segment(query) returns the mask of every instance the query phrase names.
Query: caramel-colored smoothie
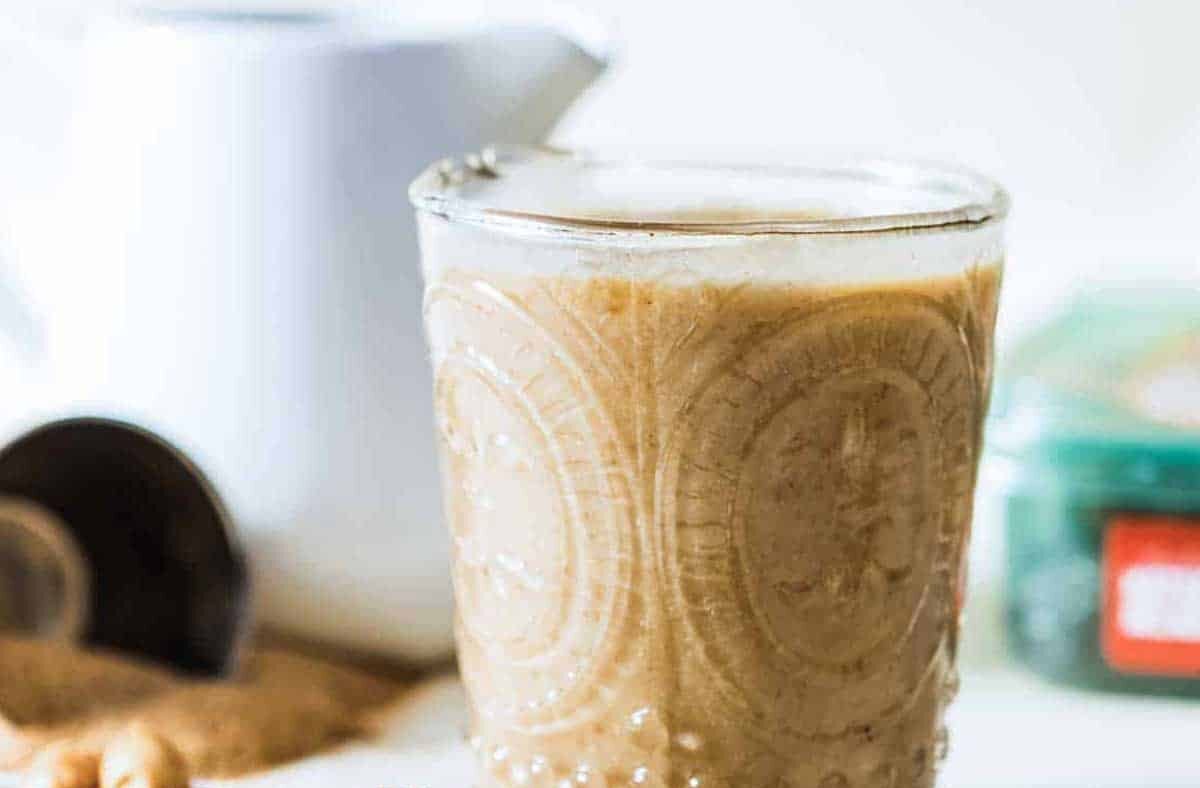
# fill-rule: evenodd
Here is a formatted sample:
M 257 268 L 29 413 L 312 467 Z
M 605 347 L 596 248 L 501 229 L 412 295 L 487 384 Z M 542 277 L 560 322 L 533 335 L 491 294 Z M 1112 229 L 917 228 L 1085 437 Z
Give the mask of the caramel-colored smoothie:
M 587 252 L 600 263 L 559 272 L 523 271 L 469 259 L 426 235 L 427 323 L 434 364 L 446 505 L 454 541 L 461 666 L 472 703 L 472 736 L 483 786 L 734 788 L 910 788 L 931 786 L 947 744 L 941 717 L 958 684 L 953 665 L 974 481 L 990 381 L 991 345 L 1000 269 L 996 256 L 964 265 L 960 274 L 815 284 L 747 276 L 641 274 L 620 250 Z

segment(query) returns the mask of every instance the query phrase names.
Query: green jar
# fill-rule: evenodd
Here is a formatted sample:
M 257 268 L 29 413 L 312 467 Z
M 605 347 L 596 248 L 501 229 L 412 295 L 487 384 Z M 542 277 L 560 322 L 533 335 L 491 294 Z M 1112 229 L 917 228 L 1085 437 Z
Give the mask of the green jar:
M 1054 681 L 1090 688 L 1200 697 L 1200 291 L 1184 288 L 1170 291 L 1094 293 L 1080 298 L 1016 349 L 999 377 L 989 428 L 987 475 L 992 484 L 980 494 L 1000 495 L 1006 534 L 1006 613 L 1009 641 L 1018 659 Z

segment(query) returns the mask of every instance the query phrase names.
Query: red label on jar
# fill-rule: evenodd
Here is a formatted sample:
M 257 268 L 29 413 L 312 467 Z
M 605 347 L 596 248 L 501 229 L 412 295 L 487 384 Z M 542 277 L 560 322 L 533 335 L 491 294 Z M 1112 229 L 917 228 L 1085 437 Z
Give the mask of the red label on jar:
M 1157 515 L 1120 515 L 1111 520 L 1105 536 L 1102 642 L 1104 659 L 1113 670 L 1141 674 L 1200 677 L 1200 521 Z

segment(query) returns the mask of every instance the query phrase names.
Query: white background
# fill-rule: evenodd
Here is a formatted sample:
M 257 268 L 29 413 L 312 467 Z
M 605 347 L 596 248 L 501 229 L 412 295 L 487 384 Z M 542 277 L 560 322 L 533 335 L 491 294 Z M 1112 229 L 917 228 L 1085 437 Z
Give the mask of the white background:
M 612 71 L 562 120 L 553 140 L 570 146 L 638 145 L 685 153 L 705 146 L 737 150 L 752 158 L 784 158 L 794 148 L 838 146 L 956 161 L 993 174 L 1010 188 L 1014 203 L 1001 329 L 1002 347 L 1038 322 L 1072 290 L 1093 279 L 1182 278 L 1194 287 L 1200 276 L 1200 45 L 1200 3 L 1163 0 L 1109 0 L 872 3 L 783 0 L 578 0 L 613 24 L 622 47 Z M 1094 700 L 1082 695 L 1054 695 L 999 680 L 973 703 L 969 687 L 958 712 L 965 754 L 950 767 L 964 785 L 1198 785 L 1200 766 L 1190 771 L 1178 732 L 1200 724 L 1196 707 Z M 49 166 L 54 110 L 43 100 L 27 62 L 0 46 L 0 189 L 13 171 Z M 25 22 L 57 22 L 85 7 L 81 0 L 48 0 L 5 9 Z M 993 522 L 977 532 L 976 568 L 994 578 L 996 534 Z M 306 6 L 312 3 L 259 0 L 257 7 Z M 358 2 L 358 6 L 406 7 L 396 3 Z M 1155 763 L 1162 775 L 1157 784 L 1149 771 Z
M 1193 35 L 1200 24 L 1200 5 L 1186 0 L 1019 0 L 966 3 L 949 0 L 911 0 L 903 3 L 805 2 L 798 0 L 577 0 L 573 5 L 596 14 L 612 27 L 621 47 L 611 72 L 564 118 L 553 139 L 574 146 L 633 145 L 683 151 L 715 147 L 758 158 L 786 158 L 789 149 L 834 146 L 952 160 L 998 177 L 1014 195 L 1010 264 L 1000 333 L 1005 345 L 1082 279 L 1196 275 L 1200 213 L 1200 50 Z M 56 23 L 85 9 L 125 4 L 118 0 L 41 0 L 32 3 L 0 0 L 0 7 L 20 20 Z M 28 74 L 0 49 L 0 140 L 14 132 L 30 98 L 13 92 L 13 77 L 28 83 Z M 386 8 L 393 16 L 424 5 L 442 7 L 456 1 L 417 2 L 351 0 L 340 7 Z M 322 7 L 312 0 L 260 0 L 246 5 L 262 8 Z M 525 0 L 473 0 L 471 9 L 531 4 Z M 190 3 L 218 8 L 239 5 L 232 0 Z

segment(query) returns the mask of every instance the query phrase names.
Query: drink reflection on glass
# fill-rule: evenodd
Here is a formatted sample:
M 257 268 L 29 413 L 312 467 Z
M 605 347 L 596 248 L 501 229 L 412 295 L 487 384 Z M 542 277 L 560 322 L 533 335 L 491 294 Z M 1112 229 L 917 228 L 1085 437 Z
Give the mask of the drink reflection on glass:
M 983 417 L 987 404 L 1006 197 L 994 183 L 956 170 L 871 161 L 794 169 L 607 162 L 584 156 L 508 147 L 437 164 L 415 182 L 426 286 L 425 319 L 435 372 L 435 396 L 446 510 L 454 541 L 460 661 L 472 708 L 472 737 L 483 786 L 615 786 L 835 788 L 931 786 L 948 743 L 941 717 L 957 686 L 954 664 L 965 552 Z

